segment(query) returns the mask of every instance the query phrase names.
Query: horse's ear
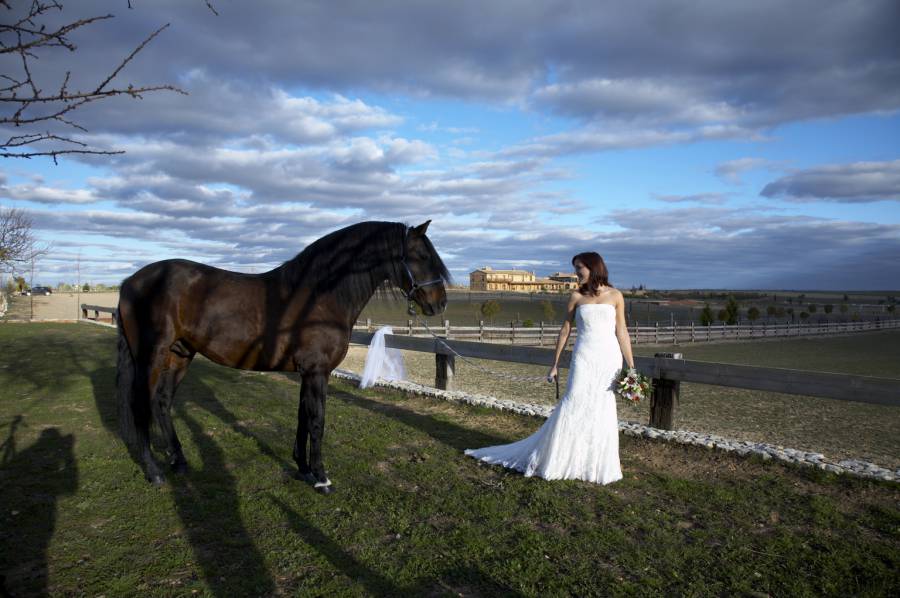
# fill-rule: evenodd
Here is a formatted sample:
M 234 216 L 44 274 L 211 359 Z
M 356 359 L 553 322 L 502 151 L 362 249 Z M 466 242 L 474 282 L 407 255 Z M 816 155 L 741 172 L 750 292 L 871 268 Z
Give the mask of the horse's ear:
M 428 220 L 422 224 L 413 228 L 412 231 L 419 235 L 424 235 L 428 227 L 432 220 Z

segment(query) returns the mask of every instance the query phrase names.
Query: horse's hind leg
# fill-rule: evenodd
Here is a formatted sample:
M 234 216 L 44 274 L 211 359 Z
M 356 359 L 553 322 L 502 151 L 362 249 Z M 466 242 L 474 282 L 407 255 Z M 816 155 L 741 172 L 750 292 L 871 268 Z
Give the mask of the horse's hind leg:
M 187 469 L 187 463 L 172 420 L 171 412 L 176 390 L 186 373 L 192 358 L 179 355 L 170 351 L 169 354 L 164 356 L 162 370 L 160 374 L 153 403 L 153 410 L 155 418 L 161 432 L 167 443 L 167 456 L 169 464 L 174 472 L 183 474 Z

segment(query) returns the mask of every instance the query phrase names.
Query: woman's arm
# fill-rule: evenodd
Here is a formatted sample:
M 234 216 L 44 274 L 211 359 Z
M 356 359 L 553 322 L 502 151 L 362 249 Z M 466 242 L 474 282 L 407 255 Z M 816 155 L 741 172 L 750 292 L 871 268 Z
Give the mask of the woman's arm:
M 574 320 L 576 307 L 581 296 L 576 290 L 570 297 L 567 307 L 566 318 L 561 327 L 557 341 L 554 362 L 547 375 L 549 381 L 558 376 L 558 363 L 571 332 L 571 324 Z
M 616 318 L 616 334 L 624 360 L 630 368 L 634 368 L 634 361 L 630 338 L 625 317 L 624 300 L 622 293 L 617 291 L 615 300 Z

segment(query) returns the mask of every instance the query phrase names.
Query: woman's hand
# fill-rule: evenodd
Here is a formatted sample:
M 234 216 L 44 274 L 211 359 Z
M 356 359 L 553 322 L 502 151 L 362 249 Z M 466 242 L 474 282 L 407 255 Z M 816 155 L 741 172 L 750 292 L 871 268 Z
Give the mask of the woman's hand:
M 551 382 L 558 377 L 558 369 L 556 365 L 553 365 L 548 372 L 547 377 L 547 382 Z

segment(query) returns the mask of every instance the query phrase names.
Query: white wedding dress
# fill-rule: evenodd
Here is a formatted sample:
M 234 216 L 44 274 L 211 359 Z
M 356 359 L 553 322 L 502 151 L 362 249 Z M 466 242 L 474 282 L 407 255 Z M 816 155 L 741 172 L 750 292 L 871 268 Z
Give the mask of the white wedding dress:
M 587 303 L 576 307 L 577 337 L 571 359 L 567 391 L 540 429 L 529 437 L 511 444 L 466 450 L 465 454 L 483 461 L 523 472 L 525 476 L 538 476 L 545 479 L 576 479 L 605 484 L 623 479 L 619 458 L 618 424 L 613 386 L 616 376 L 622 365 L 622 355 L 615 332 L 616 312 L 614 305 Z

